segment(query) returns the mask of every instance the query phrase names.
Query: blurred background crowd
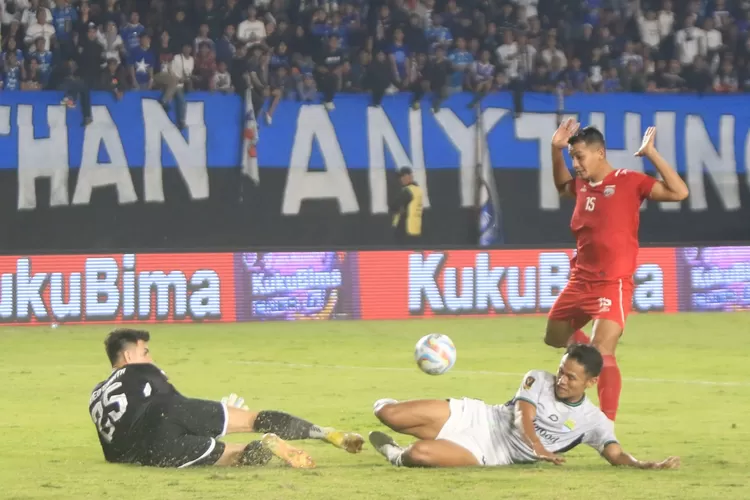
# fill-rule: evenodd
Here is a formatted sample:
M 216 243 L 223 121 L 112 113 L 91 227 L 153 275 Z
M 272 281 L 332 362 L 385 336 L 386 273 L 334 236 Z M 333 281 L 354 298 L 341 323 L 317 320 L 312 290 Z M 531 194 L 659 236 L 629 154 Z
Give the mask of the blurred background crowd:
M 383 96 L 400 91 L 413 91 L 415 108 L 427 94 L 434 109 L 452 92 L 472 91 L 478 100 L 488 93 L 500 90 L 547 92 L 743 92 L 750 89 L 750 0 L 239 0 L 0 0 L 2 31 L 2 91 L 64 88 L 73 97 L 91 89 L 110 90 L 118 96 L 127 91 L 162 88 L 168 93 L 196 90 L 243 93 L 249 89 L 268 123 L 280 99 L 307 101 L 321 99 L 329 110 L 334 110 L 333 97 L 340 92 L 371 92 L 373 105 L 379 105 Z

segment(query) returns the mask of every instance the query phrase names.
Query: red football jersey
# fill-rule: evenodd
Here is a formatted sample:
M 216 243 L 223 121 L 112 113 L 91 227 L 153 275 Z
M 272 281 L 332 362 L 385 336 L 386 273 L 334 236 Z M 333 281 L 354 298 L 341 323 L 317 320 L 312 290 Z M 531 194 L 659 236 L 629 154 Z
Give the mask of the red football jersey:
M 597 183 L 586 182 L 577 177 L 574 183 L 569 183 L 568 188 L 575 191 L 576 203 L 570 226 L 576 240 L 577 252 L 571 263 L 572 274 L 582 279 L 591 280 L 615 280 L 623 278 L 630 279 L 635 271 L 637 255 L 639 250 L 638 235 L 641 204 L 649 195 L 657 179 L 639 172 L 622 169 L 613 170 L 604 180 Z

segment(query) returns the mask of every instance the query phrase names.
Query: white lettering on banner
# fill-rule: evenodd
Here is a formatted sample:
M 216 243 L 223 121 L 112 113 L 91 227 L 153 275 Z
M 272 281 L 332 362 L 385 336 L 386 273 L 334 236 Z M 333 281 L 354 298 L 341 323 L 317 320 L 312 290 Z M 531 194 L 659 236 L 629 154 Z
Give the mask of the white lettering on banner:
M 397 168 L 408 167 L 412 169 L 416 182 L 422 186 L 424 208 L 429 208 L 429 201 L 426 172 L 424 160 L 423 137 L 421 114 L 418 110 L 409 110 L 409 132 L 412 160 L 406 153 L 390 121 L 381 107 L 367 107 L 368 128 L 369 172 L 370 191 L 371 195 L 371 213 L 376 214 L 388 213 L 388 185 L 386 173 L 385 148 L 387 147 Z
M 732 211 L 740 209 L 739 184 L 736 171 L 736 163 L 734 143 L 735 117 L 728 115 L 722 115 L 719 124 L 719 147 L 720 153 L 715 149 L 701 116 L 687 116 L 685 128 L 687 183 L 690 190 L 689 203 L 692 210 L 707 210 L 707 205 L 703 171 L 704 167 L 725 209 Z
M 326 110 L 320 105 L 306 105 L 299 108 L 282 203 L 282 214 L 298 215 L 303 200 L 335 199 L 342 214 L 359 213 L 360 207 L 347 168 L 369 168 L 370 213 L 381 214 L 388 212 L 388 183 L 386 173 L 386 153 L 397 166 L 410 166 L 425 191 L 425 206 L 430 207 L 428 175 L 424 147 L 431 141 L 447 141 L 455 147 L 459 157 L 459 193 L 462 207 L 474 206 L 476 193 L 477 124 L 467 125 L 450 109 L 442 109 L 433 116 L 444 132 L 444 137 L 424 137 L 425 113 L 415 110 L 408 111 L 408 138 L 400 137 L 388 116 L 379 108 L 367 108 L 367 165 L 347 165 L 336 131 Z M 84 128 L 80 172 L 73 193 L 68 192 L 69 148 L 65 106 L 48 104 L 45 108 L 49 137 L 35 138 L 32 105 L 19 104 L 16 108 L 18 167 L 18 210 L 28 210 L 37 208 L 36 179 L 50 178 L 50 206 L 60 206 L 89 204 L 93 192 L 97 187 L 114 186 L 119 204 L 138 202 L 121 134 L 106 106 L 92 106 L 93 123 Z M 612 117 L 596 111 L 587 116 L 567 115 L 606 129 L 622 129 L 624 149 L 611 149 L 608 153 L 612 162 L 622 168 L 643 171 L 643 160 L 631 154 L 639 145 L 642 129 L 652 121 L 658 130 L 657 148 L 670 164 L 676 165 L 678 157 L 685 160 L 685 179 L 692 193 L 684 207 L 697 211 L 708 210 L 705 178 L 712 184 L 724 210 L 733 211 L 741 209 L 741 202 L 735 139 L 736 125 L 734 116 L 724 114 L 719 118 L 716 136 L 708 133 L 703 117 L 691 115 L 678 124 L 676 112 L 660 111 L 651 116 L 629 112 L 615 119 L 622 120 L 621 127 L 613 126 Z M 144 202 L 164 202 L 162 153 L 165 146 L 170 150 L 192 199 L 208 199 L 207 136 L 203 102 L 188 102 L 186 114 L 187 134 L 180 132 L 156 100 L 144 98 L 141 105 L 144 130 Z M 516 141 L 537 141 L 540 208 L 544 210 L 558 210 L 561 203 L 553 181 L 549 142 L 559 120 L 556 113 L 529 113 L 512 118 Z M 481 113 L 485 132 L 489 134 L 501 120 L 512 115 L 506 108 L 487 108 Z M 0 135 L 7 135 L 12 129 L 10 106 L 0 106 Z M 325 170 L 308 171 L 315 140 L 319 144 Z M 750 132 L 745 137 L 744 165 L 750 165 Z M 660 210 L 673 211 L 682 209 L 679 202 L 659 203 Z M 110 161 L 101 164 L 98 157 L 99 148 L 106 149 Z M 679 152 L 677 133 L 684 124 L 684 145 Z M 432 167 L 457 167 L 453 165 L 428 165 Z M 750 174 L 744 177 L 750 189 Z M 503 146 L 493 143 L 493 150 Z
M 539 252 L 537 265 L 522 267 L 513 265 L 495 266 L 490 265 L 491 253 L 479 252 L 475 255 L 474 267 L 461 267 L 459 276 L 459 268 L 444 266 L 448 254 L 437 252 L 426 256 L 421 253 L 413 253 L 409 255 L 408 307 L 411 314 L 416 315 L 422 314 L 428 309 L 435 313 L 461 314 L 506 313 L 516 314 L 548 311 L 567 283 L 570 268 L 569 257 L 565 252 Z M 664 308 L 663 270 L 657 264 L 642 264 L 636 270 L 633 308 L 637 311 L 660 310 Z
M 156 100 L 144 99 L 142 103 L 145 141 L 144 196 L 146 202 L 165 202 L 162 175 L 162 141 L 170 149 L 192 199 L 206 199 L 209 195 L 205 125 L 202 102 L 187 103 L 186 118 L 189 140 L 185 139 Z M 47 106 L 47 119 L 50 132 L 48 138 L 35 138 L 31 105 L 19 105 L 17 119 L 18 131 L 18 210 L 36 209 L 36 179 L 51 178 L 50 206 L 69 205 L 68 180 L 68 130 L 66 124 L 66 108 L 62 106 Z M 85 128 L 80 169 L 72 200 L 73 205 L 88 205 L 94 188 L 112 185 L 116 187 L 119 204 L 135 203 L 137 199 L 120 134 L 106 106 L 92 106 L 93 122 Z M 98 152 L 102 144 L 110 157 L 110 163 L 99 163 Z
M 93 188 L 114 185 L 117 191 L 118 204 L 129 204 L 137 201 L 137 196 L 133 184 L 122 142 L 116 126 L 107 108 L 103 106 L 96 106 L 92 108 L 93 121 L 85 130 L 81 163 L 72 203 L 76 205 L 89 205 Z M 98 157 L 100 145 L 104 146 L 109 156 L 109 163 L 100 163 Z
M 57 206 L 69 205 L 68 185 L 68 130 L 66 124 L 66 108 L 61 105 L 46 107 L 47 122 L 49 129 L 49 138 L 35 138 L 33 120 L 33 105 L 18 105 L 17 110 L 18 142 L 18 192 L 17 209 L 22 210 L 31 210 L 37 207 L 36 190 L 36 179 L 50 178 L 50 206 Z
M 461 203 L 462 207 L 474 206 L 476 202 L 476 197 L 477 133 L 476 123 L 466 127 L 460 119 L 451 110 L 442 109 L 434 116 L 444 131 L 446 136 L 458 150 L 460 157 L 460 183 Z M 489 134 L 495 126 L 511 110 L 496 108 L 488 108 L 482 114 L 482 124 L 485 135 Z
M 204 119 L 204 102 L 191 102 L 186 105 L 186 123 L 189 139 L 185 138 L 181 132 L 171 121 L 159 102 L 152 99 L 142 99 L 142 114 L 144 122 L 145 136 L 144 193 L 146 202 L 165 202 L 162 178 L 162 138 L 171 151 L 192 199 L 196 200 L 207 199 L 209 195 L 206 142 L 206 127 Z
M 637 268 L 634 277 L 636 285 L 633 296 L 633 306 L 635 310 L 642 312 L 653 310 L 662 310 L 664 306 L 663 270 L 657 264 L 645 264 Z
M 9 135 L 12 129 L 11 124 L 11 106 L 0 106 L 0 135 Z
M 655 141 L 655 145 L 662 157 L 666 160 L 669 165 L 673 166 L 677 166 L 676 127 L 676 113 L 672 112 L 655 112 L 654 125 L 657 131 Z M 665 211 L 679 211 L 681 208 L 681 202 L 660 202 L 659 207 Z M 661 175 L 657 174 L 658 179 L 662 179 Z
M 570 257 L 564 252 L 544 252 L 539 254 L 539 307 L 543 310 L 550 310 L 557 298 L 557 297 L 567 284 L 570 271 Z
M 122 264 L 115 257 L 90 257 L 85 260 L 83 273 L 74 271 L 67 276 L 59 272 L 32 272 L 33 258 L 18 258 L 15 273 L 4 273 L 0 278 L 0 287 L 2 295 L 0 302 L 0 318 L 5 321 L 47 321 L 114 320 L 121 316 L 122 320 L 221 319 L 220 279 L 216 271 L 209 269 L 199 270 L 187 277 L 182 271 L 144 270 L 136 274 L 136 254 L 127 254 L 122 257 Z
M 283 196 L 282 211 L 284 215 L 298 215 L 304 199 L 337 199 L 341 213 L 359 213 L 359 205 L 347 169 L 346 162 L 328 113 L 322 105 L 308 105 L 300 107 L 289 165 L 286 185 Z M 308 170 L 313 147 L 314 140 L 317 140 L 326 170 L 317 172 Z

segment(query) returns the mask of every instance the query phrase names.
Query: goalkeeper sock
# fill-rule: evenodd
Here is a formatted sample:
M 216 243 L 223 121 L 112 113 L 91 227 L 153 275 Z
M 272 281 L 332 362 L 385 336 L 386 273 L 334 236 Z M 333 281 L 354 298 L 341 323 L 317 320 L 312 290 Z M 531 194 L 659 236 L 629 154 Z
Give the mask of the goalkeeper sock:
M 622 383 L 621 374 L 615 356 L 611 355 L 603 355 L 604 364 L 599 377 L 598 390 L 600 405 L 601 409 L 610 420 L 615 421 L 616 414 L 618 409 Z
M 259 412 L 254 423 L 254 431 L 262 433 L 272 433 L 285 440 L 316 439 L 324 439 L 326 436 L 326 432 L 318 426 L 307 421 L 284 412 L 264 410 Z
M 273 456 L 273 453 L 262 445 L 261 441 L 253 441 L 246 446 L 240 458 L 239 463 L 241 465 L 253 466 L 264 465 L 270 461 Z

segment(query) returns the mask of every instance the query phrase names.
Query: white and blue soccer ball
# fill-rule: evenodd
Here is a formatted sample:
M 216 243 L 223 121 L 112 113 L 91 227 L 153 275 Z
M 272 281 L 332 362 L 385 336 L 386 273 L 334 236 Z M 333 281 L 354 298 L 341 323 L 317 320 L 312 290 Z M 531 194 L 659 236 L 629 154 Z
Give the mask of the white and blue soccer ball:
M 415 360 L 420 369 L 424 372 L 430 375 L 439 375 L 445 373 L 453 367 L 456 361 L 456 349 L 451 339 L 446 335 L 433 333 L 423 337 L 417 342 L 415 350 Z

